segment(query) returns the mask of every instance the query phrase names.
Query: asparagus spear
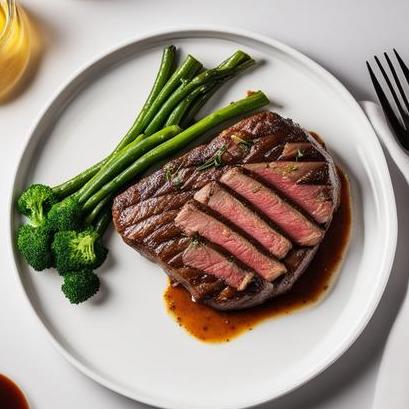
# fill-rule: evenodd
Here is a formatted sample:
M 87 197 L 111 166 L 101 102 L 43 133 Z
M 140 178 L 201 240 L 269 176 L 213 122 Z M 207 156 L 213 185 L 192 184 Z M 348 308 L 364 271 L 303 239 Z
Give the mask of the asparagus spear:
M 145 135 L 149 135 L 162 127 L 169 115 L 176 106 L 181 101 L 195 89 L 200 86 L 207 83 L 219 80 L 225 80 L 242 71 L 239 63 L 237 66 L 237 61 L 241 61 L 242 58 L 240 50 L 223 63 L 222 67 L 215 67 L 217 68 L 207 70 L 199 74 L 188 83 L 182 84 L 167 100 L 161 107 L 154 117 L 150 122 L 149 126 L 143 130 Z M 250 65 L 254 63 L 254 61 L 250 59 Z M 239 58 L 237 58 L 237 53 L 239 53 Z M 248 64 L 244 67 L 247 68 Z
M 269 100 L 261 90 L 238 101 L 234 102 L 223 108 L 218 110 L 207 116 L 169 140 L 163 143 L 146 153 L 135 161 L 127 168 L 107 183 L 91 197 L 85 203 L 82 207 L 84 211 L 91 211 L 102 200 L 116 192 L 123 186 L 131 181 L 136 176 L 153 164 L 168 157 L 186 146 L 199 136 L 223 122 L 237 116 L 259 108 L 268 104 Z
M 161 62 L 154 84 L 148 97 L 142 109 L 131 128 L 122 139 L 115 149 L 116 152 L 128 144 L 130 140 L 134 137 L 134 130 L 139 127 L 144 117 L 154 101 L 158 96 L 160 92 L 168 81 L 173 72 L 176 58 L 176 48 L 172 45 L 164 49 L 162 56 Z M 53 188 L 53 190 L 57 196 L 61 199 L 75 192 L 94 176 L 106 162 L 108 158 L 105 158 L 79 174 L 65 182 Z M 191 75 L 193 76 L 197 69 L 197 65 L 189 63 L 189 65 L 192 69 Z
M 181 129 L 176 125 L 166 127 L 145 139 L 140 141 L 135 141 L 129 144 L 120 151 L 112 155 L 98 173 L 78 191 L 77 196 L 79 204 L 83 203 L 91 197 L 93 193 L 94 193 L 114 176 L 118 174 L 135 160 L 156 146 L 180 133 Z

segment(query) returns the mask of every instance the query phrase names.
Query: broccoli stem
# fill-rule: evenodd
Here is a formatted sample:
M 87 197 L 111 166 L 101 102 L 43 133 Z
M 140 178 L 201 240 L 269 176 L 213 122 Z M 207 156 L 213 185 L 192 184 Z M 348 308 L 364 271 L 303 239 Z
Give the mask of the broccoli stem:
M 238 101 L 232 103 L 218 110 L 207 116 L 169 140 L 163 143 L 146 153 L 118 175 L 107 183 L 91 197 L 87 200 L 83 206 L 83 211 L 91 211 L 102 200 L 109 195 L 113 194 L 139 174 L 155 163 L 171 155 L 186 146 L 199 136 L 223 122 L 235 117 L 267 105 L 269 101 L 265 94 L 259 91 Z
M 139 127 L 144 117 L 155 100 L 173 73 L 176 59 L 176 48 L 172 45 L 164 49 L 162 56 L 161 62 L 154 84 L 146 101 L 143 106 L 134 123 L 130 129 L 122 139 L 115 149 L 114 152 L 121 150 L 125 146 L 135 137 L 135 129 Z M 53 190 L 57 196 L 61 199 L 75 192 L 79 189 L 95 175 L 106 162 L 110 158 L 108 157 L 98 162 L 76 176 L 61 184 L 54 187 Z
M 156 146 L 180 133 L 181 129 L 176 125 L 175 125 L 164 128 L 151 136 L 140 141 L 134 141 L 120 151 L 111 156 L 106 163 L 95 176 L 80 189 L 76 195 L 78 200 L 79 204 L 83 204 L 102 186 L 125 169 L 129 165 L 138 158 L 149 151 Z

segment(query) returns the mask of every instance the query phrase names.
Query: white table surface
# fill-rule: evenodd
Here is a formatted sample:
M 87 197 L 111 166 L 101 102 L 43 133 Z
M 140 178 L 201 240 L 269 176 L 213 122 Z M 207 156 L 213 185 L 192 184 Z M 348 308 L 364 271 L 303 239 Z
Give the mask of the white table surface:
M 171 26 L 212 24 L 236 26 L 274 37 L 304 52 L 335 74 L 349 89 L 357 99 L 375 99 L 367 74 L 364 62 L 374 54 L 396 47 L 408 62 L 409 58 L 408 40 L 409 36 L 409 2 L 404 0 L 208 0 L 203 2 L 183 0 L 24 0 L 24 6 L 40 21 L 44 45 L 44 52 L 35 76 L 23 94 L 9 104 L 0 106 L 0 214 L 6 215 L 7 200 L 15 167 L 31 126 L 51 97 L 80 67 L 107 51 L 145 32 Z M 68 364 L 53 347 L 20 292 L 5 242 L 8 221 L 3 216 L 0 220 L 0 372 L 7 374 L 22 386 L 28 396 L 33 409 L 113 408 L 138 409 L 147 407 L 116 394 L 93 382 Z M 371 407 L 378 367 L 388 333 L 406 293 L 409 231 L 409 190 L 399 172 L 389 159 L 390 169 L 396 194 L 400 228 L 397 254 L 388 287 L 374 316 L 364 333 L 347 353 L 323 374 L 295 392 L 276 401 L 263 405 L 262 409 L 342 409 L 366 409 Z M 402 357 L 407 358 L 407 351 L 402 351 Z

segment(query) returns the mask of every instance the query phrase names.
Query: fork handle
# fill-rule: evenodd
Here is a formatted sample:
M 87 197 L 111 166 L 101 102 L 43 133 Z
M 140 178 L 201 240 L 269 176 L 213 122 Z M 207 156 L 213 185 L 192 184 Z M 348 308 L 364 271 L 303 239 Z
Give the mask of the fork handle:
M 397 141 L 387 123 L 381 107 L 377 104 L 371 101 L 362 101 L 361 105 L 382 144 L 388 151 L 392 159 L 401 172 L 408 184 L 409 184 L 409 154 Z

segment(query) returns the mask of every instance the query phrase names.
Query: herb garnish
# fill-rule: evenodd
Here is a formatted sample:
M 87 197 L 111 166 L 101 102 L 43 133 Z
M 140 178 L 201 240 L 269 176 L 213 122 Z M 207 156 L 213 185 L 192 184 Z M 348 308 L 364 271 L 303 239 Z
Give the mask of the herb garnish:
M 199 170 L 204 170 L 213 167 L 219 167 L 223 165 L 222 155 L 226 152 L 227 148 L 226 144 L 223 144 L 215 153 L 215 154 L 201 165 L 196 168 Z
M 179 174 L 179 171 L 182 165 L 182 163 L 174 172 L 170 165 L 166 167 L 165 168 L 165 177 L 168 182 L 172 183 L 173 187 L 180 188 L 182 184 L 182 180 Z
M 233 134 L 232 136 L 231 134 L 231 139 L 237 144 L 244 148 L 246 150 L 248 150 L 254 143 L 253 141 L 244 139 L 237 135 Z

